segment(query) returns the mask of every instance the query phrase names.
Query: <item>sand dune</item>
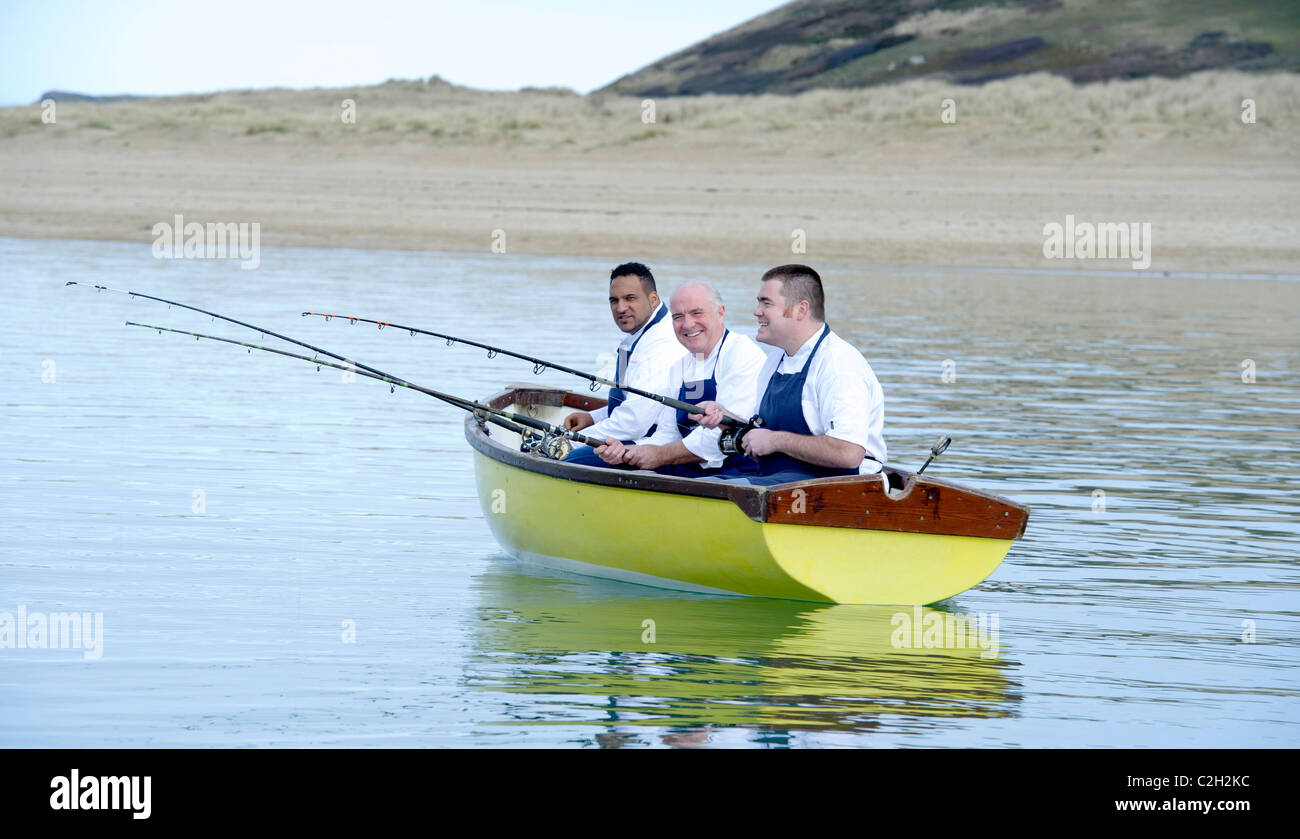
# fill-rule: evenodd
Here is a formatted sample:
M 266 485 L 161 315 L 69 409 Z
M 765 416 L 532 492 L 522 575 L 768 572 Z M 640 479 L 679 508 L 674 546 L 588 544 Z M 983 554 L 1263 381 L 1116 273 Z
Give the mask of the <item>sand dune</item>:
M 0 109 L 0 235 L 152 241 L 151 226 L 180 212 L 192 220 L 261 222 L 263 244 L 488 251 L 494 230 L 505 230 L 507 251 L 655 258 L 682 257 L 763 263 L 788 259 L 799 230 L 806 241 L 805 260 L 1130 269 L 1124 261 L 1050 262 L 1043 258 L 1043 225 L 1071 214 L 1085 220 L 1152 223 L 1152 270 L 1300 272 L 1300 220 L 1294 197 L 1300 177 L 1300 77 L 1217 72 L 1176 80 L 1150 79 L 1078 87 L 1053 76 L 1029 76 L 972 88 L 927 81 L 854 91 L 816 91 L 793 97 L 686 97 L 653 101 L 653 123 L 643 100 L 555 91 L 483 92 L 432 82 L 394 82 L 366 89 L 245 91 L 106 104 L 67 102 L 56 106 L 56 123 L 42 123 L 40 106 Z M 1254 99 L 1257 122 L 1242 123 L 1242 100 Z M 943 99 L 955 100 L 956 123 L 941 121 Z M 355 102 L 356 123 L 344 122 L 344 99 Z

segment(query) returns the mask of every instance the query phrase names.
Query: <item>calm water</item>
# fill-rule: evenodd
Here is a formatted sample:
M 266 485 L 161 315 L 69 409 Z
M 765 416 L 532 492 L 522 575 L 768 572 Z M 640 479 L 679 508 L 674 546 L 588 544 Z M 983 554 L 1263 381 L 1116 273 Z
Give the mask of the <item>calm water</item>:
M 442 329 L 593 369 L 619 340 L 603 301 L 607 260 L 264 248 L 260 270 L 240 271 L 234 262 L 154 261 L 146 245 L 0 240 L 4 321 L 0 336 L 0 611 L 103 613 L 102 658 L 69 649 L 0 649 L 0 746 L 783 746 L 1300 746 L 1300 608 L 1300 281 L 1001 273 L 825 266 L 832 326 L 865 351 L 887 393 L 886 435 L 893 461 L 914 468 L 940 431 L 956 440 L 933 471 L 1031 504 L 1030 530 L 988 582 L 939 606 L 949 612 L 998 616 L 1000 655 L 893 649 L 890 609 L 685 595 L 549 572 L 505 558 L 482 520 L 459 413 L 426 397 L 283 358 L 122 326 L 129 319 L 247 339 L 255 333 L 151 302 L 63 286 L 74 279 L 175 298 L 297 336 L 428 386 L 475 397 L 532 377 L 530 366 L 390 330 L 300 319 L 302 309 L 330 310 Z M 692 277 L 712 280 L 732 305 L 730 324 L 752 336 L 751 301 L 761 267 L 655 264 L 663 288 Z M 656 621 L 656 643 L 642 643 L 644 619 Z M 1255 382 L 1243 382 L 1244 360 L 1253 360 Z

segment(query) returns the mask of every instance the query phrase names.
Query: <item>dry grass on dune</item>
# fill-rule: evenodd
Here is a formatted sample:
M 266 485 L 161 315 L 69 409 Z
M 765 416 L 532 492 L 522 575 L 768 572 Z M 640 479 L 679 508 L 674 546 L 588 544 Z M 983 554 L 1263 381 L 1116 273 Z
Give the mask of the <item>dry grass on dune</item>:
M 40 106 L 0 109 L 0 141 L 40 138 L 58 142 L 71 139 L 103 144 L 141 142 L 172 144 L 364 143 L 367 147 L 410 146 L 446 148 L 491 146 L 550 154 L 635 150 L 637 155 L 686 150 L 761 151 L 802 146 L 835 156 L 867 148 L 929 142 L 960 149 L 1040 149 L 1115 141 L 1157 145 L 1171 141 L 1218 148 L 1225 140 L 1279 150 L 1296 150 L 1300 115 L 1300 76 L 1281 74 L 1262 76 L 1216 71 L 1179 79 L 1152 78 L 1077 87 L 1059 77 L 1039 74 L 968 88 L 927 80 L 859 90 L 818 90 L 795 96 L 702 96 L 656 99 L 654 123 L 643 122 L 643 100 L 599 95 L 582 97 L 566 90 L 476 91 L 439 82 L 391 82 L 363 89 L 242 91 L 100 104 L 71 102 L 58 105 L 56 125 L 42 124 Z M 950 97 L 957 105 L 957 126 L 940 122 L 941 103 Z M 1256 101 L 1257 124 L 1245 127 L 1240 118 L 1243 98 Z M 343 123 L 341 103 L 348 98 L 356 103 L 356 124 Z
M 1067 217 L 1154 223 L 1154 269 L 1295 273 L 1300 262 L 1294 194 L 1298 180 L 1300 76 L 1214 72 L 1176 80 L 1148 79 L 1077 87 L 1055 76 L 1027 76 L 970 88 L 923 80 L 886 87 L 750 97 L 708 96 L 657 99 L 653 124 L 643 122 L 641 99 L 554 91 L 486 92 L 434 82 L 398 82 L 358 89 L 245 91 L 106 104 L 61 103 L 55 125 L 41 123 L 39 106 L 0 109 L 0 235 L 150 241 L 154 224 L 182 211 L 187 218 L 257 220 L 268 244 L 482 252 L 496 229 L 509 231 L 510 252 L 689 258 L 760 263 L 789 258 L 795 232 L 806 231 L 808 259 L 888 263 L 1043 266 L 1043 223 Z M 1257 124 L 1241 123 L 1241 100 L 1256 100 Z M 941 102 L 956 100 L 957 124 L 941 122 Z M 343 99 L 356 101 L 356 124 L 341 121 Z

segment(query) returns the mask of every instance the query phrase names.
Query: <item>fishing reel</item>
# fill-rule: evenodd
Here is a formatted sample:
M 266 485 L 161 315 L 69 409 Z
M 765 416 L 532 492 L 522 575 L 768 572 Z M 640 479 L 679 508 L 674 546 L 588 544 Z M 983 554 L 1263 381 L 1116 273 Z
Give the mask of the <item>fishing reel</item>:
M 551 459 L 562 461 L 568 456 L 572 449 L 572 442 L 567 438 L 558 434 L 549 434 L 542 440 L 542 449 L 544 454 Z
M 729 426 L 723 429 L 719 442 L 720 450 L 727 455 L 739 454 L 744 455 L 742 443 L 745 434 L 756 428 L 762 428 L 765 424 L 760 416 L 755 415 L 743 426 Z
M 549 433 L 530 433 L 521 440 L 520 451 L 527 454 L 536 454 L 554 460 L 565 460 L 572 448 L 572 443 L 561 433 L 551 432 Z

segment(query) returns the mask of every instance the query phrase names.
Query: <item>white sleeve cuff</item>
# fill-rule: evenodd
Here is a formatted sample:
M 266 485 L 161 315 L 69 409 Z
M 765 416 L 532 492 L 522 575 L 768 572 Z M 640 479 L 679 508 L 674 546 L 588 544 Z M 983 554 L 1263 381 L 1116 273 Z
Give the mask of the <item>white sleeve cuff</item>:
M 682 441 L 687 450 L 703 460 L 702 467 L 714 469 L 719 468 L 723 465 L 725 458 L 719 447 L 721 429 L 708 429 L 701 427 L 697 427 L 688 434 Z
M 869 453 L 864 434 L 865 429 L 857 429 L 853 428 L 843 429 L 836 429 L 832 428 L 825 431 L 825 436 L 856 444 L 862 447 L 866 453 Z

